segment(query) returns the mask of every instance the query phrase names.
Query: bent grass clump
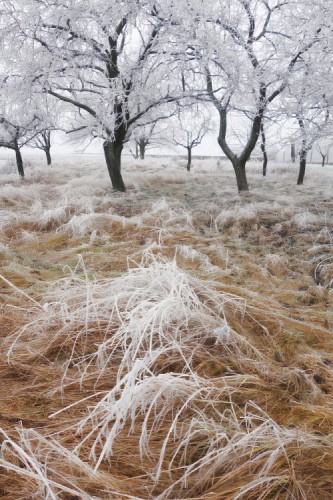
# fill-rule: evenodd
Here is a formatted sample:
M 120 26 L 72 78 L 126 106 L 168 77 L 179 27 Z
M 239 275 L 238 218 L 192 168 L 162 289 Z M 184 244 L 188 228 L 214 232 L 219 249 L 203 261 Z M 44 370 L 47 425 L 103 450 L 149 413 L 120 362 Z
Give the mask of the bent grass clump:
M 226 324 L 225 311 L 230 309 L 243 315 L 245 303 L 242 299 L 227 293 L 219 293 L 205 283 L 189 275 L 178 268 L 175 260 L 170 261 L 150 253 L 142 264 L 129 270 L 119 278 L 106 280 L 90 279 L 82 261 L 80 266 L 69 276 L 52 285 L 44 294 L 39 313 L 19 331 L 7 338 L 8 347 L 8 358 L 20 356 L 27 360 L 46 355 L 51 350 L 75 349 L 68 361 L 71 366 L 94 362 L 102 374 L 115 355 L 121 354 L 121 363 L 119 369 L 119 377 L 130 370 L 136 359 L 146 359 L 148 369 L 158 350 L 164 353 L 173 350 L 191 349 L 203 340 L 207 341 L 207 333 Z M 84 272 L 82 278 L 77 274 L 81 267 Z

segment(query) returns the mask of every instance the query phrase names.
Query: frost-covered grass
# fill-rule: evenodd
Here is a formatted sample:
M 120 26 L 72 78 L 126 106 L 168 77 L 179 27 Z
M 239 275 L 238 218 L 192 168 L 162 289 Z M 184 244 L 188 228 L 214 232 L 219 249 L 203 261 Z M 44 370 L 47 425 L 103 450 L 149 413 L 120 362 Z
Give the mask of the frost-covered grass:
M 24 183 L 0 164 L 0 378 L 5 391 L 0 394 L 0 496 L 5 498 L 160 499 L 304 499 L 331 498 L 333 489 L 333 414 L 333 357 L 332 332 L 333 284 L 332 167 L 309 167 L 304 187 L 295 187 L 295 167 L 273 164 L 263 180 L 260 165 L 249 164 L 250 193 L 237 194 L 231 166 L 211 160 L 196 161 L 190 174 L 174 159 L 139 161 L 124 157 L 124 177 L 129 190 L 124 194 L 112 191 L 101 156 L 59 157 L 50 169 L 30 159 Z

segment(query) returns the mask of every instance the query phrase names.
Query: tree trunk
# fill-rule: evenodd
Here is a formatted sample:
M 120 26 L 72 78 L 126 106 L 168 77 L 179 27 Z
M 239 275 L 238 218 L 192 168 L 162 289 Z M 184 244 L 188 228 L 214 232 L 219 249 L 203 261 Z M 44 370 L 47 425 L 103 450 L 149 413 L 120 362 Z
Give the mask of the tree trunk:
M 292 143 L 291 146 L 291 160 L 293 164 L 296 162 L 296 154 L 295 143 Z
M 326 166 L 325 165 L 325 162 L 327 155 L 328 154 L 324 155 L 322 153 L 322 167 Z
M 191 147 L 187 147 L 187 154 L 188 152 L 187 159 L 187 171 L 190 171 L 191 169 L 192 152 L 192 148 Z
M 263 153 L 263 176 L 265 177 L 267 173 L 267 167 L 268 159 L 266 151 L 264 152 Z
M 145 152 L 146 146 L 145 141 L 144 139 L 140 139 L 139 143 L 140 153 L 140 159 L 143 160 L 144 160 L 145 156 Z
M 303 119 L 299 117 L 297 118 L 302 135 L 302 143 L 300 153 L 300 162 L 299 173 L 297 183 L 297 185 L 303 185 L 303 184 L 305 173 L 307 154 L 309 149 L 307 145 L 307 139 L 306 132 Z
M 306 152 L 305 155 L 301 155 L 299 173 L 297 183 L 297 185 L 303 185 L 304 178 L 305 174 L 306 164 Z
M 240 157 L 233 153 L 226 141 L 227 121 L 227 113 L 225 108 L 219 108 L 220 121 L 218 142 L 223 152 L 232 163 L 235 172 L 238 191 L 249 191 L 249 189 L 246 174 L 246 163 L 250 156 L 255 146 L 259 136 L 261 120 L 261 115 L 253 125 L 249 140 Z
M 24 171 L 23 162 L 20 150 L 17 143 L 15 145 L 14 151 L 15 149 L 16 160 L 18 171 L 18 172 L 22 179 L 24 179 Z
M 237 185 L 239 193 L 240 192 L 245 191 L 249 191 L 249 189 L 246 174 L 246 162 L 241 160 L 237 157 L 235 158 L 234 158 L 232 162 L 236 177 Z
M 47 161 L 47 165 L 51 165 L 52 163 L 51 155 L 50 152 L 50 148 L 48 147 L 46 147 L 44 151 L 45 151 Z
M 266 140 L 263 123 L 261 123 L 261 150 L 263 154 L 263 176 L 266 176 L 267 172 L 267 167 L 268 159 L 266 149 Z
M 118 191 L 125 192 L 126 188 L 121 175 L 121 155 L 123 147 L 123 141 L 118 139 L 113 141 L 105 141 L 103 145 L 104 153 L 107 166 L 109 174 L 112 184 L 113 188 Z

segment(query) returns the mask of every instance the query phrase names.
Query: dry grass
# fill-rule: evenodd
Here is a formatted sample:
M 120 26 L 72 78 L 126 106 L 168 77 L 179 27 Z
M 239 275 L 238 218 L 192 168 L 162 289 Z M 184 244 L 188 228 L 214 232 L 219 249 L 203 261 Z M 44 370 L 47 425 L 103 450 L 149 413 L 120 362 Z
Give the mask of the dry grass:
M 6 169 L 2 172 L 0 234 L 0 374 L 3 390 L 0 396 L 0 496 L 12 500 L 34 498 L 57 499 L 260 499 L 333 499 L 333 343 L 332 339 L 333 275 L 333 208 L 328 187 L 330 171 L 309 173 L 305 187 L 295 187 L 295 172 L 275 164 L 266 180 L 261 178 L 259 165 L 250 166 L 251 193 L 237 195 L 232 170 L 203 161 L 189 174 L 171 162 L 160 167 L 155 159 L 137 165 L 125 162 L 125 176 L 129 188 L 126 194 L 112 193 L 99 159 L 92 158 L 82 170 L 83 162 L 52 167 L 51 171 L 30 164 L 24 184 Z

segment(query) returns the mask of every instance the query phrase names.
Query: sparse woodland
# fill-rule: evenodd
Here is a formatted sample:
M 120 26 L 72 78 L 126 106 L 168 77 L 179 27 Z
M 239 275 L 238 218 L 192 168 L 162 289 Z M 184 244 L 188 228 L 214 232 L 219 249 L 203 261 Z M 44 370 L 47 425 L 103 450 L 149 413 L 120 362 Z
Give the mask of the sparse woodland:
M 333 498 L 333 169 L 331 163 L 333 87 L 333 4 L 323 0 L 177 0 L 4 0 L 0 1 L 0 495 L 3 499 L 65 499 L 320 500 Z M 95 144 L 100 154 L 52 154 L 52 141 L 61 132 L 71 144 Z M 216 137 L 222 158 L 193 159 L 192 150 L 210 133 Z M 168 144 L 186 153 L 187 161 L 173 157 L 149 158 L 150 147 L 157 153 Z M 289 146 L 292 154 L 289 163 L 272 161 L 271 149 Z M 320 157 L 319 165 L 306 165 L 315 150 Z

